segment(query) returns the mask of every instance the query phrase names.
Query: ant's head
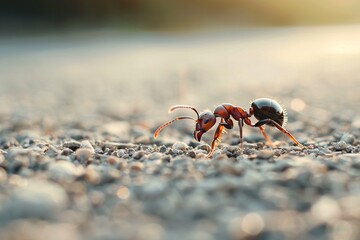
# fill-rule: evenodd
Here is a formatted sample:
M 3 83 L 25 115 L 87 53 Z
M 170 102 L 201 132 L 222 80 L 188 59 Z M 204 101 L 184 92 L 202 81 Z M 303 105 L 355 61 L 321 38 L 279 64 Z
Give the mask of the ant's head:
M 169 113 L 177 109 L 184 108 L 191 109 L 196 113 L 197 117 L 197 119 L 187 116 L 183 116 L 177 117 L 174 119 L 161 125 L 155 132 L 154 134 L 154 138 L 156 138 L 162 129 L 168 126 L 177 120 L 188 119 L 192 120 L 196 122 L 194 134 L 194 138 L 198 141 L 200 141 L 203 134 L 213 127 L 216 122 L 216 118 L 213 113 L 209 112 L 205 112 L 200 114 L 200 116 L 198 112 L 194 107 L 185 105 L 175 105 L 169 109 Z
M 203 134 L 212 128 L 216 122 L 216 118 L 214 114 L 210 112 L 203 112 L 205 113 L 201 113 L 197 121 L 196 126 L 194 133 L 194 138 L 198 141 L 200 141 Z

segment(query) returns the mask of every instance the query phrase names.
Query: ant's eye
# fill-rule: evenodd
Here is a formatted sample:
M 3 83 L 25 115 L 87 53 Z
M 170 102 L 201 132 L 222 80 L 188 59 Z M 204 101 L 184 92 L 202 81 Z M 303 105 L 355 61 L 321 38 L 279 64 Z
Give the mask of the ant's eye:
M 207 124 L 209 121 L 208 117 L 207 119 L 204 119 L 204 124 Z

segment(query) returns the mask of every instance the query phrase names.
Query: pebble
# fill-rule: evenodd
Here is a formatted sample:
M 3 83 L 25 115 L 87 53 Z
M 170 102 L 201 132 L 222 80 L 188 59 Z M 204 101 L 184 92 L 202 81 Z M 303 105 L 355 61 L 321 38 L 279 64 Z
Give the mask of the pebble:
M 29 166 L 32 153 L 30 149 L 25 149 L 17 148 L 18 147 L 10 149 L 6 156 L 7 161 L 3 164 L 9 169 L 10 172 L 16 172 L 20 170 L 21 168 L 25 168 Z
M 355 137 L 351 134 L 346 133 L 341 137 L 340 141 L 343 141 L 348 144 L 353 144 L 355 140 Z
M 48 167 L 48 171 L 50 179 L 57 181 L 69 181 L 69 182 L 73 181 L 84 173 L 83 171 L 84 171 L 82 167 L 77 167 L 72 163 L 68 161 L 60 160 L 62 161 L 58 161 L 50 163 Z
M 263 149 L 265 150 L 261 150 L 257 153 L 256 157 L 260 159 L 269 159 L 273 157 L 275 153 L 275 151 L 271 150 Z
M 186 151 L 189 147 L 186 143 L 182 142 L 175 142 L 172 146 L 173 149 L 177 150 Z
M 110 156 L 107 158 L 107 162 L 111 165 L 115 165 L 120 164 L 118 163 L 122 160 L 118 157 L 114 156 Z
M 8 200 L 4 203 L 2 209 L 4 214 L 0 214 L 0 219 L 18 219 L 22 218 L 43 219 L 47 219 L 49 220 L 56 219 L 66 206 L 68 202 L 68 198 L 66 193 L 64 189 L 57 184 L 48 181 L 40 180 L 27 180 L 25 184 L 21 187 L 16 188 L 11 192 Z
M 90 164 L 85 170 L 84 176 L 86 181 L 94 185 L 96 185 L 100 183 L 101 181 L 101 177 L 99 172 L 93 167 L 92 168 Z
M 95 151 L 93 147 L 89 141 L 87 140 L 85 140 L 81 142 L 80 148 L 86 149 L 90 150 L 92 154 L 95 154 Z
M 150 154 L 148 159 L 152 161 L 154 160 L 161 159 L 163 156 L 163 154 L 159 152 L 155 152 L 151 154 Z
M 106 142 L 104 143 L 103 144 L 103 148 L 112 148 L 123 149 L 127 149 L 136 147 L 136 145 L 132 143 L 124 143 L 110 142 Z
M 127 169 L 128 165 L 127 160 L 122 158 L 121 157 L 117 165 L 117 169 L 122 171 L 126 169 Z
M 166 146 L 162 145 L 159 150 L 161 153 L 165 153 L 167 149 Z
M 64 156 L 69 156 L 73 154 L 75 152 L 69 148 L 65 148 L 65 150 L 64 148 L 60 154 Z
M 142 157 L 146 155 L 146 152 L 144 151 L 138 151 L 134 153 L 132 157 L 137 160 L 141 159 Z
M 75 151 L 75 155 L 76 159 L 83 163 L 86 163 L 90 161 L 90 160 L 94 155 L 94 151 L 90 150 L 92 149 L 84 148 L 80 148 Z
M 301 151 L 304 149 L 298 146 L 292 146 L 291 149 L 295 151 Z
M 190 150 L 189 152 L 188 150 L 187 156 L 188 156 L 192 158 L 196 158 L 196 152 L 194 150 Z
M 68 148 L 72 150 L 72 151 L 76 151 L 79 147 L 80 149 L 81 144 L 80 142 L 73 140 L 68 140 L 70 141 L 66 141 L 63 143 L 63 147 L 65 148 Z
M 141 172 L 144 168 L 144 164 L 140 162 L 135 162 L 131 163 L 129 167 L 132 172 Z
M 344 150 L 346 149 L 348 145 L 347 144 L 345 141 L 338 141 L 340 142 L 335 142 L 333 145 L 335 150 L 339 151 Z
M 198 149 L 203 150 L 207 152 L 210 152 L 211 148 L 208 144 L 205 144 L 201 143 L 195 148 Z

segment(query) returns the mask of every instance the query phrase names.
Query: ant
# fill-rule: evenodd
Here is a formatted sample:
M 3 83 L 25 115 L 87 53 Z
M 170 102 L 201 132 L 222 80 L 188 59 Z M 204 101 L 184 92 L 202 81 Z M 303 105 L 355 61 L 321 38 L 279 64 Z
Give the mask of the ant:
M 161 130 L 178 120 L 189 119 L 196 122 L 194 134 L 193 132 L 195 140 L 200 141 L 203 134 L 209 130 L 215 125 L 217 116 L 220 118 L 220 122 L 217 127 L 214 136 L 211 146 L 211 150 L 206 157 L 211 157 L 217 145 L 220 141 L 222 134 L 225 129 L 232 129 L 234 125 L 232 118 L 238 122 L 240 137 L 240 144 L 241 152 L 243 149 L 243 129 L 244 123 L 252 127 L 258 127 L 267 142 L 271 144 L 271 142 L 264 129 L 263 125 L 267 125 L 273 127 L 275 127 L 288 137 L 297 145 L 303 147 L 302 144 L 297 141 L 294 136 L 289 133 L 284 127 L 287 120 L 286 112 L 279 103 L 272 99 L 266 98 L 259 98 L 252 102 L 248 112 L 246 112 L 243 108 L 226 103 L 216 107 L 213 113 L 209 112 L 204 112 L 200 114 L 198 112 L 194 107 L 186 105 L 175 105 L 169 109 L 169 113 L 177 109 L 191 109 L 197 114 L 197 119 L 187 116 L 180 116 L 161 125 L 154 133 L 154 138 L 157 137 Z M 249 118 L 253 115 L 259 121 L 253 125 Z

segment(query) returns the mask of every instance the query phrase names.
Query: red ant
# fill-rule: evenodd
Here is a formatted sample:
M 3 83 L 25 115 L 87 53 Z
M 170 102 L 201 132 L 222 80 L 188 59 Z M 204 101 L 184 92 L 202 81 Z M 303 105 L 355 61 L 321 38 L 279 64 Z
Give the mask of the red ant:
M 168 126 L 177 120 L 188 119 L 192 120 L 196 122 L 195 130 L 193 134 L 196 140 L 200 141 L 203 134 L 209 130 L 215 125 L 217 116 L 221 119 L 215 132 L 208 157 L 211 156 L 217 144 L 220 140 L 222 134 L 225 129 L 223 128 L 232 129 L 234 125 L 231 117 L 238 122 L 240 133 L 240 146 L 242 152 L 243 146 L 243 133 L 242 128 L 244 124 L 254 127 L 258 127 L 267 142 L 271 144 L 271 142 L 264 129 L 263 125 L 267 125 L 278 129 L 291 139 L 296 145 L 303 146 L 283 127 L 287 121 L 286 113 L 279 103 L 274 100 L 267 98 L 261 98 L 253 101 L 248 112 L 247 112 L 240 107 L 234 106 L 228 103 L 217 106 L 213 113 L 209 112 L 205 112 L 200 114 L 198 112 L 194 107 L 185 105 L 175 105 L 169 109 L 169 113 L 177 109 L 185 108 L 193 110 L 197 115 L 197 119 L 187 116 L 179 116 L 172 120 L 161 125 L 154 133 L 154 138 L 156 138 L 162 129 Z M 253 114 L 258 121 L 258 122 L 252 125 L 250 118 Z

